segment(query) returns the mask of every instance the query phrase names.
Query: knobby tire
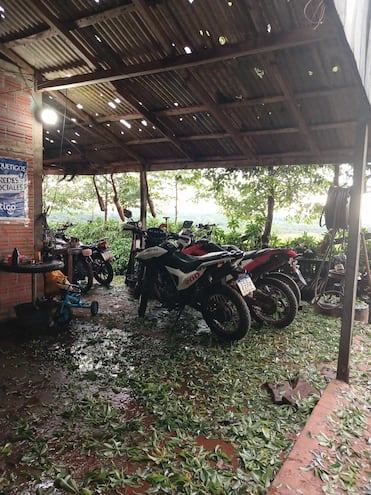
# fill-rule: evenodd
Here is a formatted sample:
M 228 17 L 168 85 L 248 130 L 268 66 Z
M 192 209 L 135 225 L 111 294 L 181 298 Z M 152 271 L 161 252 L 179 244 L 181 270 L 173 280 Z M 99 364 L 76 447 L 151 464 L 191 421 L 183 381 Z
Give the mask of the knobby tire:
M 219 286 L 211 287 L 205 296 L 202 305 L 202 314 L 205 321 L 213 333 L 225 341 L 230 341 L 239 340 L 245 337 L 251 326 L 251 318 L 249 310 L 242 296 L 235 290 L 228 286 L 220 285 Z M 236 321 L 231 321 L 236 316 Z
M 114 274 L 112 265 L 109 261 L 105 261 L 100 255 L 96 255 L 92 254 L 93 264 L 93 275 L 95 279 L 100 285 L 107 286 L 112 282 Z
M 154 276 L 147 267 L 144 267 L 142 281 L 140 289 L 139 297 L 138 316 L 143 318 L 145 315 L 149 300 L 153 290 L 154 280 Z
M 299 287 L 295 280 L 289 275 L 285 273 L 281 272 L 270 272 L 269 275 L 270 278 L 275 278 L 285 283 L 291 289 L 295 296 L 299 306 L 301 303 L 301 292 Z
M 258 322 L 263 323 L 279 328 L 285 327 L 292 323 L 297 315 L 298 309 L 298 305 L 296 297 L 288 285 L 277 279 L 267 277 L 254 281 L 256 289 L 251 297 L 246 297 L 246 301 L 250 309 L 252 317 Z

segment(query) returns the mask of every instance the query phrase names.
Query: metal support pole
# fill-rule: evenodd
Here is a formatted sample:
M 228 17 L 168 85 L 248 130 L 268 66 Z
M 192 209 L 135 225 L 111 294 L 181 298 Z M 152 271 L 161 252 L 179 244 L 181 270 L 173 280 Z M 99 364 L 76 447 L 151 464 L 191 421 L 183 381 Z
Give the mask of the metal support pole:
M 347 256 L 342 321 L 341 332 L 339 346 L 337 373 L 336 379 L 349 383 L 349 370 L 350 350 L 352 338 L 357 282 L 360 245 L 360 213 L 362 194 L 364 190 L 364 180 L 367 156 L 368 132 L 367 124 L 363 120 L 358 122 L 356 137 L 355 158 L 353 165 L 353 184 L 351 192 L 349 219 L 349 237 L 347 249 Z

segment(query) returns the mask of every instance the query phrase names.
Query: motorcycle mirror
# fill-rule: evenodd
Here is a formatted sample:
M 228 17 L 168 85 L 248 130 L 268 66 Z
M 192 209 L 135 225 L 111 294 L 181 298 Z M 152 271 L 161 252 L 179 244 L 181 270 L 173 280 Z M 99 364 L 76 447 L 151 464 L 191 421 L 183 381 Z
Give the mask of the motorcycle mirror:
M 124 216 L 127 218 L 132 218 L 132 214 L 131 210 L 125 209 L 124 210 Z

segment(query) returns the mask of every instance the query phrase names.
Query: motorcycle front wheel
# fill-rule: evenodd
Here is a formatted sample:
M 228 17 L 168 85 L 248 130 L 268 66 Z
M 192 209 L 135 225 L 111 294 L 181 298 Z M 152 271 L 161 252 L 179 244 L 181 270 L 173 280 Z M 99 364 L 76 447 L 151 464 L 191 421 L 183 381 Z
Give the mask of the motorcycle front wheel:
M 134 299 L 139 299 L 139 297 L 142 291 L 143 282 L 144 278 L 144 264 L 139 261 L 136 266 L 135 269 L 135 284 L 133 290 Z
M 296 297 L 290 288 L 280 280 L 269 277 L 265 277 L 254 281 L 256 288 L 252 296 L 247 296 L 245 299 L 250 309 L 252 317 L 258 322 L 267 324 L 279 328 L 285 327 L 292 323 L 296 316 L 298 311 L 298 305 Z
M 140 286 L 137 287 L 138 292 L 137 294 L 139 299 L 138 314 L 139 317 L 144 317 L 145 315 L 149 300 L 153 292 L 155 276 L 146 266 L 142 265 L 143 270 L 141 282 Z
M 102 258 L 100 254 L 92 254 L 93 266 L 93 275 L 96 281 L 100 284 L 104 286 L 108 286 L 112 282 L 114 274 L 112 265 L 110 262 L 106 261 Z
M 85 258 L 81 256 L 74 259 L 73 274 L 73 278 L 72 283 L 78 285 L 80 289 L 82 294 L 86 294 L 91 288 L 93 284 L 93 269 L 91 264 Z
M 219 285 L 210 288 L 202 301 L 201 310 L 202 316 L 209 327 L 214 334 L 226 341 L 240 340 L 246 335 L 250 328 L 251 324 L 251 318 L 249 310 L 242 296 L 235 290 L 228 286 Z

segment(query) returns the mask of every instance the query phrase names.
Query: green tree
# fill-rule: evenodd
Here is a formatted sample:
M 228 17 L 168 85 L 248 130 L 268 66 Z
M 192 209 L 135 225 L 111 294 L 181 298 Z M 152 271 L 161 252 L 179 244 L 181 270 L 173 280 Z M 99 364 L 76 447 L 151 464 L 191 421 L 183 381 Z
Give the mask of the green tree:
M 91 213 L 91 220 L 97 216 L 96 211 L 98 206 L 102 212 L 102 217 L 106 220 L 116 212 L 112 179 L 110 175 L 83 176 L 76 176 L 72 178 L 50 175 L 43 178 L 43 198 L 44 210 L 50 213 L 58 211 L 71 216 L 76 215 L 76 211 L 83 211 Z M 140 196 L 139 191 L 139 178 L 138 174 L 115 174 L 113 178 L 117 191 L 119 201 L 123 208 L 134 208 L 139 207 Z M 101 210 L 103 206 L 106 210 Z
M 286 208 L 290 210 L 288 217 L 297 221 L 308 222 L 319 216 L 323 206 L 317 199 L 317 195 L 326 193 L 333 176 L 333 170 L 331 166 L 308 165 L 294 166 L 284 166 L 256 167 L 242 170 L 236 169 L 218 169 L 208 170 L 203 174 L 210 182 L 210 186 L 214 193 L 217 203 L 221 205 L 227 217 L 240 225 L 246 222 L 252 222 L 263 225 L 261 240 L 263 245 L 268 244 L 271 234 L 274 211 L 278 209 Z

